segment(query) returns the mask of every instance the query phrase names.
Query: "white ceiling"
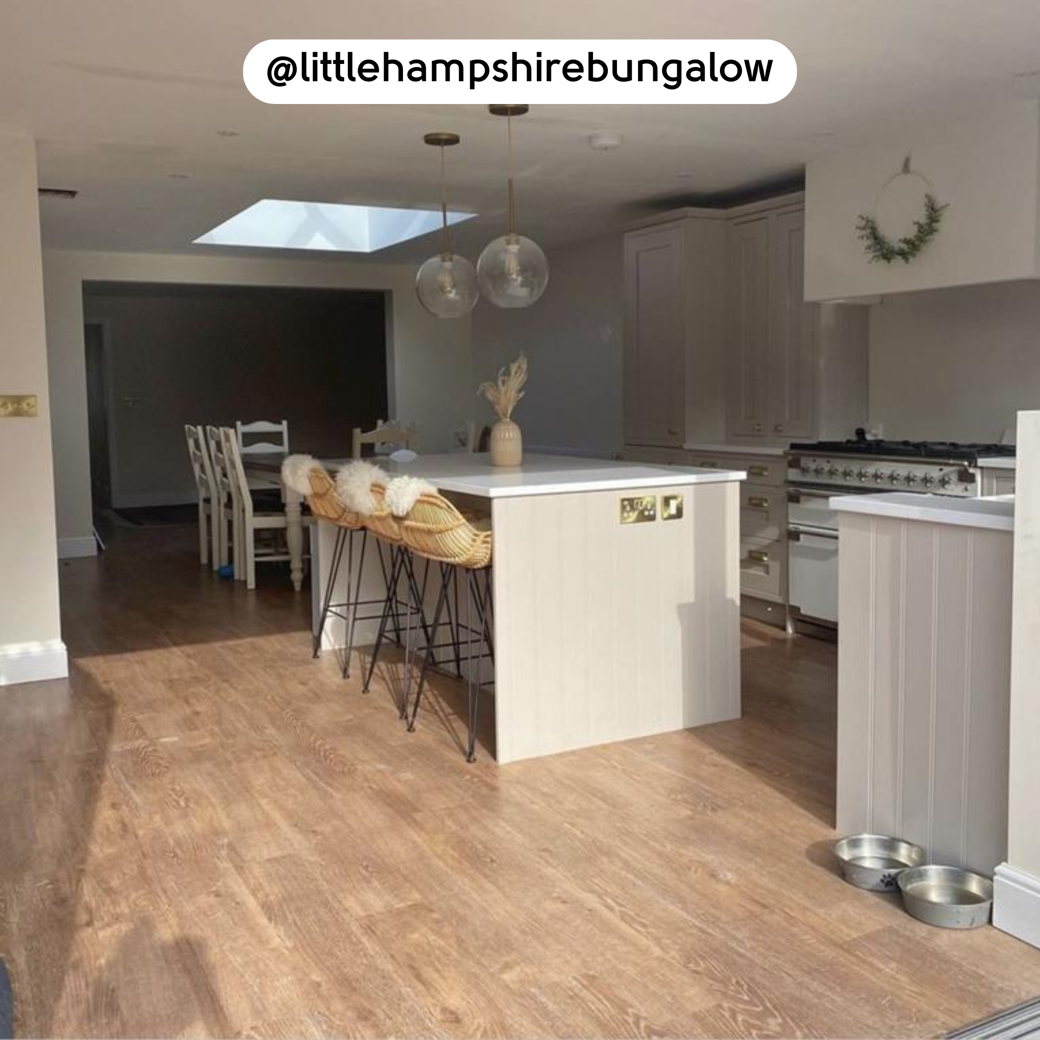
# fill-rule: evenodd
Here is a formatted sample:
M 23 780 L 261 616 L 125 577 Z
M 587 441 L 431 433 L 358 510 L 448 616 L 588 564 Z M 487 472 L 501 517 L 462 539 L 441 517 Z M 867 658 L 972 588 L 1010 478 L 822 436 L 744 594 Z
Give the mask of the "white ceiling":
M 716 0 L 529 0 L 498 4 L 482 0 L 394 0 L 365 4 L 326 0 L 0 0 L 0 123 L 28 129 L 38 137 L 41 185 L 79 189 L 75 201 L 42 200 L 45 244 L 73 248 L 191 252 L 193 239 L 260 198 L 414 206 L 437 206 L 437 153 L 421 144 L 424 131 L 456 130 L 464 141 L 448 153 L 452 206 L 481 214 L 457 231 L 458 247 L 472 255 L 501 228 L 504 206 L 504 127 L 479 106 L 267 106 L 252 97 L 241 82 L 241 62 L 253 44 L 268 38 L 403 38 L 420 36 L 483 38 L 773 38 L 789 46 L 799 64 L 799 79 L 791 96 L 773 106 L 540 106 L 515 126 L 521 230 L 550 247 L 592 236 L 644 210 L 796 177 L 811 156 L 883 136 L 911 133 L 921 120 L 977 111 L 1003 101 L 1040 95 L 1040 4 L 1035 0 Z M 626 143 L 617 151 L 592 152 L 585 137 L 600 128 L 621 131 Z M 375 255 L 388 260 L 420 259 L 434 246 L 428 236 Z

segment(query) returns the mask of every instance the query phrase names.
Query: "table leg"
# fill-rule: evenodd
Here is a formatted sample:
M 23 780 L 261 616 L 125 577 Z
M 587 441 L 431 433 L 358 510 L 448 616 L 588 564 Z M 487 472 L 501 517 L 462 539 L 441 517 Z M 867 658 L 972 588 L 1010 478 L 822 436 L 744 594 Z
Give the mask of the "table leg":
M 302 498 L 298 493 L 283 485 L 283 497 L 287 524 L 286 531 L 286 538 L 290 559 L 290 572 L 294 590 L 300 591 L 302 587 L 303 571 L 303 529 L 301 508 Z

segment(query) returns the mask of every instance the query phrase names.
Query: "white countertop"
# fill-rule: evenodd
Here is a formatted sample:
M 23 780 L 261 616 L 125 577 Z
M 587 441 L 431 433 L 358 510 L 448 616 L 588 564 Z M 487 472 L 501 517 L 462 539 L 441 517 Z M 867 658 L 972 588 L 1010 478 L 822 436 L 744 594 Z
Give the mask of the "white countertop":
M 383 457 L 371 459 L 391 475 L 409 475 L 421 478 L 443 491 L 488 498 L 513 497 L 595 491 L 675 487 L 695 484 L 744 480 L 744 471 L 671 466 L 644 465 L 612 460 L 551 455 L 525 454 L 520 468 L 492 467 L 487 454 L 449 453 L 422 456 L 408 463 L 396 463 Z M 332 469 L 351 460 L 321 460 Z
M 685 443 L 682 448 L 688 451 L 726 454 L 757 455 L 782 457 L 787 449 L 783 446 L 745 445 L 692 443 Z
M 879 516 L 938 524 L 955 525 L 1006 531 L 1012 531 L 1014 527 L 1014 495 L 976 498 L 958 498 L 946 496 L 909 493 L 884 493 L 833 497 L 828 502 L 834 511 Z
M 978 465 L 981 468 L 1005 469 L 1014 470 L 1016 467 L 1016 457 L 1009 457 L 1002 456 L 998 457 L 993 457 L 979 458 Z

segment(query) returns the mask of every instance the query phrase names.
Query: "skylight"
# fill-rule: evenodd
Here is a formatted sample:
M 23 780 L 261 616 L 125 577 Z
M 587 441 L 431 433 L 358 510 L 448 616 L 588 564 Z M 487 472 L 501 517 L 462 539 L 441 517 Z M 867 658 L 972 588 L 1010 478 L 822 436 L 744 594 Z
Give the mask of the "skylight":
M 434 231 L 441 226 L 441 211 L 263 199 L 193 241 L 197 244 L 365 253 L 371 253 Z M 471 218 L 476 214 L 448 211 L 449 226 Z

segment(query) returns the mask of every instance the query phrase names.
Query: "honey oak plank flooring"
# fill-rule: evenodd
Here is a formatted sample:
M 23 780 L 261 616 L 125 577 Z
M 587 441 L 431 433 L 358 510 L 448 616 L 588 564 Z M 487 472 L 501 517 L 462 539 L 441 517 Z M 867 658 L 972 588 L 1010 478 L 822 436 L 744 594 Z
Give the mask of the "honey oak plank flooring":
M 748 623 L 742 631 L 745 717 L 737 721 L 499 767 L 488 754 L 493 707 L 484 713 L 479 762 L 467 767 L 459 750 L 462 702 L 456 684 L 437 676 L 416 733 L 406 734 L 394 711 L 401 656 L 389 652 L 369 695 L 341 677 L 334 658 L 310 659 L 306 596 L 294 595 L 279 570 L 264 572 L 254 594 L 197 566 L 191 528 L 119 528 L 104 557 L 62 564 L 63 617 L 74 673 L 69 681 L 10 687 L 0 693 L 0 950 L 14 977 L 18 1034 L 62 1036 L 428 1037 L 933 1036 L 1040 993 L 1040 953 L 991 928 L 952 934 L 907 918 L 893 898 L 859 892 L 842 883 L 832 864 L 835 757 L 835 648 Z

